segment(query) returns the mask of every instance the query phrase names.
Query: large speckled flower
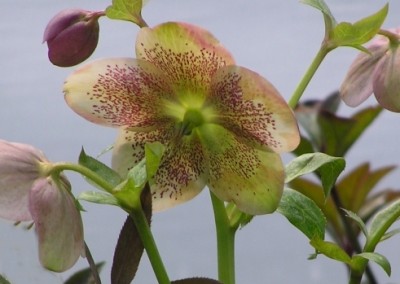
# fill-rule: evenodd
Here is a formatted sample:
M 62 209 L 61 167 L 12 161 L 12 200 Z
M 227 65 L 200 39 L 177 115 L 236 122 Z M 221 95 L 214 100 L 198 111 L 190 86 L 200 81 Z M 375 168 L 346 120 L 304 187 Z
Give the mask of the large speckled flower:
M 153 28 L 144 28 L 139 32 L 136 43 L 136 59 L 120 58 L 98 60 L 82 67 L 67 78 L 64 88 L 66 101 L 75 112 L 92 122 L 108 126 L 121 127 L 113 152 L 113 167 L 123 175 L 143 158 L 145 142 L 159 141 L 167 147 L 152 187 L 154 211 L 165 209 L 193 198 L 206 186 L 221 200 L 233 202 L 243 211 L 250 214 L 262 214 L 274 211 L 279 203 L 284 183 L 284 172 L 279 153 L 292 150 L 299 144 L 298 128 L 292 112 L 278 92 L 266 79 L 248 69 L 234 65 L 234 61 L 230 54 L 209 32 L 198 27 L 182 23 L 165 23 Z
M 46 167 L 49 162 L 41 151 L 29 145 L 0 140 L 0 217 L 17 222 L 24 221 L 33 221 L 38 236 L 39 246 L 39 257 L 42 265 L 47 269 L 58 272 L 67 270 L 76 262 L 80 255 L 84 255 L 83 227 L 81 217 L 70 191 L 70 184 L 64 175 L 49 177 L 43 174 L 42 167 Z
M 340 91 L 343 101 L 350 106 L 358 106 L 370 96 L 374 94 L 380 105 L 384 108 L 394 112 L 400 112 L 400 52 L 399 48 L 400 42 L 400 28 L 391 30 L 393 38 L 391 41 L 386 37 L 378 35 L 368 48 L 369 53 L 364 52 L 360 53 L 352 64 L 342 84 Z M 397 35 L 397 41 L 395 38 Z

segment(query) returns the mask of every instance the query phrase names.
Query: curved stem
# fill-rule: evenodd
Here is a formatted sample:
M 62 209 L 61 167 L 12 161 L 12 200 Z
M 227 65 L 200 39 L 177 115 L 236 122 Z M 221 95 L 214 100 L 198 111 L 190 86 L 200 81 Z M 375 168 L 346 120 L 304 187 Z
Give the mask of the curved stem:
M 105 190 L 110 193 L 112 193 L 114 189 L 113 185 L 109 183 L 96 173 L 88 168 L 78 164 L 69 163 L 65 162 L 57 162 L 59 163 L 49 164 L 42 164 L 43 168 L 41 169 L 47 172 L 43 175 L 48 175 L 57 174 L 62 171 L 67 170 L 73 171 L 78 173 L 84 176 L 92 181 Z
M 234 250 L 235 234 L 236 230 L 230 226 L 230 221 L 227 215 L 226 209 L 223 201 L 220 200 L 210 191 L 211 198 L 214 212 L 215 223 L 216 227 L 217 241 L 218 265 L 218 277 L 219 281 L 225 284 L 235 284 L 235 263 Z
M 291 98 L 288 103 L 289 106 L 293 109 L 295 108 L 297 104 L 304 92 L 306 88 L 322 62 L 325 57 L 332 49 L 327 47 L 325 44 L 322 44 L 320 49 L 313 60 L 303 77 L 296 88 Z
M 378 32 L 378 34 L 379 34 L 388 38 L 391 42 L 398 43 L 400 40 L 400 35 L 390 31 L 382 29 L 381 28 Z

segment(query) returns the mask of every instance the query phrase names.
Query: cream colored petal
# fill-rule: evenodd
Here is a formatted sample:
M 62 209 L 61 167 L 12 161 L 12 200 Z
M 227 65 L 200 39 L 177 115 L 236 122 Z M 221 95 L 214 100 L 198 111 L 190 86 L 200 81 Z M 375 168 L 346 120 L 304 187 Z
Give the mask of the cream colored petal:
M 118 127 L 123 126 L 127 127 L 144 128 L 152 127 L 164 123 L 168 118 L 164 115 L 165 100 L 174 100 L 174 95 L 162 72 L 152 64 L 146 61 L 127 58 L 112 58 L 98 60 L 84 66 L 77 70 L 68 77 L 64 85 L 64 89 L 65 99 L 68 105 L 79 115 L 92 122 L 103 125 Z
M 150 142 L 159 141 L 167 147 L 159 168 L 154 177 L 154 184 L 150 185 L 153 199 L 153 211 L 161 211 L 175 206 L 191 199 L 197 195 L 205 186 L 205 177 L 204 162 L 202 154 L 201 146 L 198 139 L 193 136 L 186 136 L 176 139 L 172 136 L 174 133 L 173 129 L 167 129 L 170 131 L 164 131 L 158 130 L 146 133 L 126 131 L 120 131 L 113 153 L 113 168 L 123 176 L 135 165 L 144 158 L 144 146 L 146 142 Z
M 178 23 L 171 22 L 164 23 L 153 28 L 142 28 L 138 35 L 136 43 L 136 53 L 137 57 L 150 61 L 159 68 L 164 71 L 183 102 L 199 96 L 201 97 L 206 96 L 212 76 L 216 71 L 220 67 L 233 64 L 234 61 L 231 55 L 211 33 L 199 27 L 185 23 Z
M 284 169 L 279 155 L 272 152 L 258 150 L 243 143 L 239 140 L 230 132 L 220 126 L 211 124 L 207 124 L 199 128 L 199 132 L 209 165 L 209 178 L 208 185 L 217 197 L 224 201 L 235 203 L 239 209 L 246 213 L 254 215 L 271 213 L 276 210 L 282 194 L 284 181 Z
M 198 195 L 205 186 L 207 178 L 206 163 L 201 143 L 196 135 L 184 136 L 170 144 L 167 148 L 159 168 L 154 178 L 155 183 L 151 188 L 153 196 L 153 211 L 161 211 L 167 209 L 188 201 Z
M 154 130 L 150 131 L 143 132 L 137 131 L 132 131 L 128 129 L 120 129 L 118 133 L 116 141 L 114 144 L 112 156 L 112 168 L 119 173 L 122 177 L 126 177 L 127 173 L 144 158 L 144 147 L 146 143 L 156 142 L 157 141 L 163 144 L 167 144 L 173 132 L 173 125 L 169 125 L 167 126 L 158 128 Z
M 270 149 L 278 153 L 294 150 L 299 143 L 300 137 L 296 120 L 292 111 L 285 101 L 271 83 L 256 73 L 245 68 L 236 66 L 228 66 L 218 70 L 214 76 L 212 81 L 211 94 L 206 104 L 215 109 L 216 116 L 215 121 L 235 134 L 238 138 L 252 146 L 266 150 Z

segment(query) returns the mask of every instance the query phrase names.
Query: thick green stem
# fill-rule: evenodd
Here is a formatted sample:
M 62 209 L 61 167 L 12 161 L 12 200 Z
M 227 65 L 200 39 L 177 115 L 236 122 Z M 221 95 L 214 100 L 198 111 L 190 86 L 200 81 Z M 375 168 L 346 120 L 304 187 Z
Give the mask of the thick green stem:
M 149 259 L 159 284 L 170 284 L 170 281 L 168 275 L 161 258 L 151 231 L 145 215 L 143 211 L 141 205 L 140 208 L 131 211 L 130 215 L 134 222 L 138 231 L 140 237 Z
M 293 109 L 295 108 L 300 99 L 309 83 L 320 65 L 325 57 L 332 49 L 328 48 L 325 44 L 322 44 L 320 49 L 313 60 L 311 64 L 304 75 L 302 79 L 296 88 L 291 98 L 288 103 L 289 106 Z
M 225 284 L 235 284 L 235 261 L 234 250 L 235 234 L 236 230 L 230 226 L 230 221 L 227 215 L 226 209 L 224 203 L 220 200 L 210 191 L 211 198 L 213 207 L 215 220 L 217 240 L 218 266 L 218 277 L 219 281 Z

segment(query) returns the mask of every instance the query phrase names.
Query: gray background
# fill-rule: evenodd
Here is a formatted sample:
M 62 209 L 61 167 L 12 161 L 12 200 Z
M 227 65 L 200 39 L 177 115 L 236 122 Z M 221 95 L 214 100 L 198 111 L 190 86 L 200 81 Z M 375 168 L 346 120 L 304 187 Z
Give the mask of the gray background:
M 2 14 L 0 21 L 0 138 L 32 144 L 45 151 L 52 161 L 75 161 L 83 145 L 90 155 L 96 155 L 113 142 L 116 130 L 93 125 L 74 114 L 64 102 L 61 90 L 63 81 L 74 68 L 56 68 L 48 62 L 46 45 L 41 43 L 44 28 L 50 18 L 61 9 L 74 7 L 102 11 L 110 2 L 103 0 L 62 1 L 58 0 L 1 0 L 0 7 Z M 269 1 L 187 0 L 151 0 L 142 13 L 149 24 L 154 25 L 168 20 L 188 22 L 206 27 L 233 53 L 239 65 L 245 66 L 265 76 L 278 88 L 284 97 L 288 99 L 317 50 L 323 35 L 322 17 L 319 12 L 294 0 Z M 277 213 L 257 218 L 237 234 L 237 283 L 347 283 L 345 266 L 322 257 L 308 262 L 307 257 L 313 251 L 306 238 Z M 197 275 L 217 278 L 213 218 L 208 194 L 205 189 L 202 194 L 190 202 L 153 217 L 154 234 L 171 279 Z M 41 269 L 37 259 L 36 239 L 33 231 L 25 231 L 22 226 L 14 228 L 11 222 L 1 221 L 0 226 L 0 272 L 8 276 L 13 283 L 61 283 L 71 272 L 56 274 L 45 272 Z M 373 159 L 372 168 L 399 163 L 398 137 L 398 115 L 385 111 L 348 155 L 348 169 L 362 162 Z M 83 203 L 87 211 L 83 214 L 86 238 L 96 260 L 108 260 L 102 276 L 104 283 L 108 283 L 113 248 L 125 215 L 116 208 Z M 103 18 L 101 22 L 100 43 L 92 58 L 123 56 L 134 56 L 134 41 L 138 28 L 128 22 L 112 21 Z M 304 98 L 321 98 L 338 87 L 357 51 L 343 47 L 330 54 L 306 92 Z M 376 11 L 386 3 L 381 0 L 331 0 L 327 3 L 338 20 L 354 21 Z M 381 269 L 374 266 L 377 276 L 385 283 L 400 283 L 400 261 L 399 236 L 379 245 L 378 250 L 392 261 L 393 274 L 390 281 Z M 144 256 L 135 283 L 156 283 L 146 256 Z M 400 24 L 400 1 L 391 0 L 390 14 L 384 26 L 389 28 Z M 91 189 L 79 176 L 72 174 L 70 178 L 74 186 L 74 192 Z M 398 187 L 398 170 L 380 183 L 381 187 Z M 340 113 L 349 114 L 356 111 L 342 105 Z M 81 259 L 72 270 L 86 266 L 86 261 Z M 376 104 L 372 97 L 366 104 Z M 286 154 L 285 162 L 292 158 Z M 104 156 L 106 163 L 110 157 Z

